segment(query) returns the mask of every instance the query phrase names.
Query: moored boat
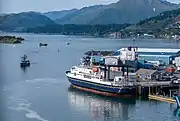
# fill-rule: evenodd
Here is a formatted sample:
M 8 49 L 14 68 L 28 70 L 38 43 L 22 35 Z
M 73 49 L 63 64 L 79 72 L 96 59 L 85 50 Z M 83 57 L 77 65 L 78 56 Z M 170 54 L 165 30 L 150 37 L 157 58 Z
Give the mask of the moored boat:
M 70 42 L 66 42 L 67 45 L 70 45 Z
M 21 61 L 20 65 L 22 68 L 30 66 L 30 62 L 31 61 L 27 60 L 27 56 L 25 54 L 22 58 L 21 56 Z
M 81 66 L 74 66 L 68 71 L 66 71 L 66 75 L 69 81 L 72 85 L 72 86 L 81 90 L 82 90 L 98 94 L 102 95 L 111 96 L 118 96 L 127 97 L 131 97 L 135 96 L 135 88 L 134 83 L 127 80 L 129 79 L 124 76 L 115 76 L 114 79 L 105 79 L 103 74 L 104 69 L 100 68 L 102 67 L 85 66 L 79 65 Z
M 47 46 L 47 44 L 40 43 L 39 45 L 40 47 L 43 46 Z

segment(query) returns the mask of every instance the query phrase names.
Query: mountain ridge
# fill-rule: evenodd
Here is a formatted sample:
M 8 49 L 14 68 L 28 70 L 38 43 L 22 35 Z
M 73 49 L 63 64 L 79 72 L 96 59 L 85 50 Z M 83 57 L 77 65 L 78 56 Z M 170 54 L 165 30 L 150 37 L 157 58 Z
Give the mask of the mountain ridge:
M 16 13 L 1 15 L 0 18 L 0 29 L 3 30 L 13 30 L 19 31 L 26 28 L 33 27 L 49 25 L 54 24 L 60 24 L 65 25 L 63 24 L 92 25 L 98 25 L 103 24 L 101 25 L 116 24 L 125 24 L 123 23 L 133 24 L 145 19 L 148 18 L 155 16 L 164 11 L 168 10 L 172 10 L 176 9 L 180 7 L 180 5 L 171 3 L 163 0 L 120 0 L 120 1 L 106 5 L 97 5 L 86 7 L 84 7 L 80 9 L 75 9 L 59 11 L 55 11 L 53 12 L 51 11 L 43 13 L 31 11 L 29 12 Z
M 59 25 L 60 24 L 54 25 L 50 25 L 42 27 L 30 28 L 25 32 L 44 33 L 58 33 L 68 35 L 86 35 L 101 36 L 105 37 L 110 36 L 117 36 L 123 38 L 139 37 L 143 37 L 146 35 L 151 35 L 147 37 L 165 38 L 178 37 L 179 37 L 180 40 L 180 7 L 179 9 L 168 11 L 163 12 L 156 16 L 155 17 L 147 18 L 137 23 L 132 25 L 128 24 L 124 24 L 120 25 L 116 24 L 108 25 L 77 25 L 73 24 Z
M 112 3 L 108 5 L 97 5 L 88 7 L 84 7 L 75 12 L 73 15 L 67 15 L 60 19 L 57 19 L 56 22 L 60 24 L 113 24 L 134 23 L 138 22 L 143 19 L 158 15 L 160 13 L 167 10 L 172 10 L 178 8 L 179 6 L 178 4 L 174 4 L 166 1 L 158 0 L 121 0 L 115 3 Z M 109 19 L 108 21 L 106 20 Z
M 76 12 L 77 11 L 79 10 L 77 9 L 72 9 L 68 10 L 56 11 L 53 11 L 43 12 L 42 15 L 46 16 L 53 20 L 59 19 L 69 14 L 72 14 Z
M 20 31 L 26 28 L 32 27 L 43 26 L 49 24 L 54 24 L 56 23 L 49 18 L 43 15 L 40 14 L 42 13 L 36 12 L 30 11 L 32 12 L 27 12 L 17 13 L 7 14 L 3 16 L 0 16 L 0 28 L 1 30 L 14 31 Z
M 154 37 L 164 38 L 168 38 L 173 36 L 176 35 L 180 36 L 180 8 L 175 10 L 170 11 L 166 11 L 161 13 L 158 15 L 154 17 L 149 18 L 139 22 L 139 23 L 129 26 L 123 30 L 122 31 L 125 35 L 132 36 L 143 35 L 145 33 L 152 35 L 156 36 Z

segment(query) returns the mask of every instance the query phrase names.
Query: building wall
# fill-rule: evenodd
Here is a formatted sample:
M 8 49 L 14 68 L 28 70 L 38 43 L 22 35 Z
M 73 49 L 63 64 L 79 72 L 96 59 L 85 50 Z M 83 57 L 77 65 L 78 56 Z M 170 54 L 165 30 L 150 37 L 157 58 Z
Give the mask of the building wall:
M 161 75 L 160 72 L 157 71 L 153 74 L 154 78 L 153 76 L 154 80 L 156 79 L 159 79 Z
M 178 68 L 180 65 L 180 57 L 175 57 L 175 63 Z
M 138 80 L 141 81 L 147 81 L 156 80 L 157 78 L 158 76 L 159 78 L 159 74 L 160 73 L 156 72 L 152 74 L 136 74 L 136 76 L 139 76 Z
M 135 76 L 139 77 L 138 80 L 151 80 L 151 75 L 145 74 L 138 74 Z
M 139 55 L 139 59 L 143 59 L 149 61 L 161 61 L 165 63 L 166 64 L 170 64 L 171 62 L 171 56 L 170 55 L 168 56 L 152 55 L 149 56 L 145 55 Z

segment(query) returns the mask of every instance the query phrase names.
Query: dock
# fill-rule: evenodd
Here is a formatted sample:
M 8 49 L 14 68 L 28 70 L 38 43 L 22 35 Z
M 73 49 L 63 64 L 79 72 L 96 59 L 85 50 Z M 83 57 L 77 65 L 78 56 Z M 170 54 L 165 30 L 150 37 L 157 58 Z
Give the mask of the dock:
M 109 51 L 96 51 L 92 50 L 87 52 L 86 55 L 90 56 L 94 56 L 91 63 L 95 65 L 99 65 L 98 64 L 103 66 L 104 74 L 104 80 L 112 80 L 117 76 L 121 75 L 127 79 L 128 80 L 129 80 L 127 83 L 134 86 L 135 89 L 136 87 L 136 97 L 140 96 L 144 97 L 148 97 L 150 100 L 154 100 L 176 104 L 180 107 L 180 95 L 176 95 L 176 94 L 180 94 L 180 72 L 174 70 L 176 70 L 177 65 L 173 64 L 173 61 L 169 61 L 174 59 L 175 58 L 174 54 L 178 53 L 180 49 L 165 49 L 145 48 L 130 47 L 126 48 L 122 48 L 119 50 L 113 52 Z M 153 58 L 162 57 L 166 57 L 168 61 L 162 62 L 152 59 L 148 59 L 149 55 Z M 178 63 L 179 61 L 180 63 L 180 57 L 179 59 Z M 160 58 L 162 59 L 157 59 L 159 60 L 164 59 Z
M 162 96 L 158 95 L 150 95 L 152 94 L 148 95 L 148 98 L 151 100 L 155 100 L 169 103 L 176 104 L 176 100 L 169 97 Z
M 139 96 L 143 96 L 147 97 L 148 95 L 149 100 L 154 100 L 168 103 L 173 104 L 177 104 L 177 107 L 180 108 L 180 97 L 178 100 L 178 97 L 174 98 L 174 94 L 179 94 L 180 90 L 180 86 L 179 85 L 175 85 L 173 84 L 169 81 L 164 81 L 160 82 L 156 81 L 152 82 L 154 81 L 151 81 L 147 82 L 135 82 L 136 90 L 136 95 Z
M 171 81 L 150 81 L 148 82 L 135 82 L 135 85 L 138 86 L 146 87 L 153 86 L 153 87 L 156 86 L 167 86 L 171 85 Z
M 168 90 L 169 94 L 170 95 L 163 95 L 159 94 L 159 92 L 152 93 L 150 86 L 149 88 L 149 92 L 148 96 L 149 100 L 154 100 L 168 103 L 173 104 L 177 104 L 177 107 L 180 108 L 180 97 L 177 95 L 174 97 L 174 94 L 177 94 L 179 93 L 179 89 Z

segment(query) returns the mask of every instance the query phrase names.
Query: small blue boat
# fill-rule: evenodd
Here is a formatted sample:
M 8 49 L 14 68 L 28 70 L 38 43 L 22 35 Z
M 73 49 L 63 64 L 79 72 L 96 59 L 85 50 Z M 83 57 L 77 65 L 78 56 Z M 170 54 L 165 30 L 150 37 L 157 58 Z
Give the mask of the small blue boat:
M 177 104 L 177 108 L 180 108 L 180 94 L 174 94 L 173 98 L 175 99 Z

